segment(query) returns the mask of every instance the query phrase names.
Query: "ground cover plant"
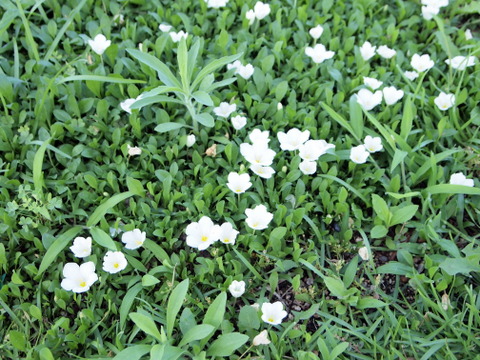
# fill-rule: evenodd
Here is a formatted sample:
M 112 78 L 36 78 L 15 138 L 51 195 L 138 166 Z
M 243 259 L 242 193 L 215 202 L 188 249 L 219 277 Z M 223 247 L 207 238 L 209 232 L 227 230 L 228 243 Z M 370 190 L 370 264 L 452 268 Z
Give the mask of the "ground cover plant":
M 478 359 L 480 351 L 480 192 L 479 29 L 480 1 L 275 0 L 264 3 L 254 0 L 163 1 L 155 0 L 3 0 L 0 9 L 0 359 L 303 359 Z

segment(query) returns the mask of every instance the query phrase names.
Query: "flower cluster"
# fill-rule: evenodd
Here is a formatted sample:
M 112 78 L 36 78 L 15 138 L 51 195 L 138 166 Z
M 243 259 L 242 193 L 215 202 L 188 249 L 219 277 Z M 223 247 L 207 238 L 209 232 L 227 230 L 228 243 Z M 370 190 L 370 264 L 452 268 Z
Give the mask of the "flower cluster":
M 376 137 L 366 136 L 364 140 L 364 144 L 357 146 L 352 148 L 350 152 L 350 160 L 358 164 L 362 164 L 365 163 L 370 153 L 381 151 L 383 147 L 380 137 Z
M 255 129 L 249 134 L 249 138 L 252 144 L 244 143 L 240 144 L 240 152 L 245 159 L 250 163 L 250 170 L 259 176 L 268 179 L 276 172 L 271 166 L 274 158 L 276 154 L 273 150 L 268 148 L 269 138 L 269 131 L 260 131 L 259 129 Z
M 63 272 L 64 279 L 62 280 L 61 287 L 66 290 L 78 293 L 88 291 L 91 286 L 98 280 L 98 276 L 95 272 L 95 264 L 91 261 L 79 265 L 71 262 L 64 265 Z M 103 259 L 103 265 L 102 269 L 106 272 L 113 274 L 124 270 L 128 264 L 125 255 L 120 251 L 107 251 Z M 146 233 L 142 232 L 138 229 L 134 229 L 123 233 L 121 241 L 125 244 L 125 248 L 131 250 L 136 249 L 142 246 L 146 238 Z M 90 256 L 92 252 L 92 241 L 91 237 L 76 237 L 70 249 L 73 253 L 75 257 L 82 258 Z
M 436 15 L 437 15 L 442 7 L 448 6 L 449 0 L 422 0 L 421 2 L 423 6 L 422 7 L 422 15 L 426 20 L 430 20 Z
M 178 32 L 171 31 L 172 27 L 172 26 L 168 24 L 163 23 L 159 25 L 160 32 L 161 31 L 165 33 L 169 33 L 170 37 L 174 43 L 175 43 L 179 42 L 182 38 L 186 39 L 188 37 L 188 33 L 181 30 Z
M 204 250 L 217 241 L 220 241 L 226 244 L 234 244 L 237 236 L 239 232 L 233 228 L 233 226 L 228 222 L 223 223 L 222 226 L 214 224 L 212 220 L 207 216 L 202 216 L 198 222 L 193 222 L 187 226 L 186 231 L 187 238 L 185 239 L 188 246 L 195 248 L 199 250 Z
M 271 10 L 270 5 L 264 3 L 260 1 L 258 1 L 255 5 L 253 9 L 248 10 L 246 14 L 245 13 L 246 19 L 250 21 L 249 22 L 250 25 L 254 23 L 255 19 L 260 20 L 264 19 L 264 18 L 270 14 Z
M 386 105 L 393 105 L 403 98 L 404 94 L 404 90 L 399 90 L 392 86 L 388 87 L 384 87 L 381 91 L 377 89 L 384 83 L 380 81 L 373 78 L 364 77 L 364 84 L 369 88 L 373 90 L 378 90 L 373 93 L 367 89 L 361 89 L 356 95 L 356 99 L 359 105 L 364 109 L 368 111 L 374 108 L 382 102 L 382 97 L 384 100 Z
M 372 45 L 369 41 L 367 41 L 359 48 L 360 54 L 365 61 L 366 61 L 370 59 L 376 54 L 377 54 L 386 59 L 389 59 L 396 55 L 396 50 L 392 49 L 385 45 L 383 45 L 377 48 L 377 47 Z
M 241 76 L 241 77 L 245 79 L 249 79 L 253 74 L 254 73 L 254 69 L 253 65 L 249 64 L 245 65 L 245 66 L 238 60 L 237 60 L 231 64 L 228 64 L 227 67 L 228 70 L 234 69 L 236 75 L 237 74 Z

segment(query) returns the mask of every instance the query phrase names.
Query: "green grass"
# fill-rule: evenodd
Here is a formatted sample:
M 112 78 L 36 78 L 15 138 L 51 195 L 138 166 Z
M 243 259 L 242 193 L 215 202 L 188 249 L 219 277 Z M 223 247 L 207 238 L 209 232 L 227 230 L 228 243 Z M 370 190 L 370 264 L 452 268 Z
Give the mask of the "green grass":
M 245 15 L 257 1 L 231 0 L 221 9 L 208 8 L 204 1 L 114 0 L 53 1 L 7 0 L 0 3 L 0 355 L 1 359 L 268 359 L 480 359 L 480 247 L 480 158 L 479 65 L 458 72 L 444 62 L 450 57 L 480 54 L 479 0 L 453 0 L 432 20 L 423 20 L 420 1 L 328 0 L 272 0 L 270 15 L 249 25 Z M 323 139 L 336 146 L 318 159 L 316 174 L 306 175 L 299 170 L 299 151 L 282 151 L 276 133 L 294 128 L 310 131 L 310 139 Z M 233 246 L 217 242 L 203 252 L 186 245 L 186 227 L 207 215 L 218 225 L 228 221 L 240 232 Z M 275 151 L 273 178 L 264 179 L 252 173 L 239 148 L 253 129 L 269 130 L 269 148 Z M 362 109 L 353 96 L 363 87 L 363 76 L 373 77 L 406 93 L 395 105 L 380 104 L 369 112 Z M 61 288 L 63 266 L 70 261 L 79 264 L 92 260 L 99 278 L 86 293 L 74 293 Z M 381 137 L 383 151 L 371 154 L 364 165 L 350 162 L 350 149 L 363 143 L 367 135 Z M 245 211 L 261 203 L 274 215 L 267 229 L 252 231 L 245 222 Z M 280 301 L 289 315 L 278 325 L 268 325 L 252 305 Z M 404 74 L 414 53 L 429 54 L 436 65 L 411 82 Z M 212 110 L 222 102 L 236 103 L 237 113 L 248 118 L 245 128 L 236 131 L 228 119 L 217 117 Z M 358 49 L 366 41 L 396 49 L 394 58 L 363 60 Z M 106 250 L 123 251 L 129 264 L 126 269 L 113 275 L 101 269 Z M 249 172 L 253 186 L 237 196 L 226 186 L 229 172 Z M 92 255 L 81 260 L 68 249 L 76 236 L 93 237 Z M 146 232 L 147 240 L 136 250 L 125 249 L 120 234 L 135 228 Z M 316 65 L 304 52 L 316 42 L 335 52 L 334 58 Z M 113 42 L 103 55 L 95 54 L 86 42 L 100 32 Z M 238 59 L 255 67 L 253 76 L 245 80 L 224 65 Z M 162 22 L 189 33 L 187 40 L 175 43 L 157 28 Z M 433 101 L 440 91 L 456 95 L 456 105 L 441 112 Z M 449 184 L 450 175 L 460 172 L 475 182 L 474 188 Z M 233 280 L 246 282 L 246 293 L 235 299 L 227 290 Z M 266 328 L 271 344 L 252 346 L 252 339 Z M 141 95 L 129 114 L 120 108 L 121 101 Z M 315 42 L 308 31 L 320 23 L 325 30 Z M 373 257 L 362 262 L 357 250 L 365 245 Z M 129 156 L 129 146 L 142 148 L 141 155 Z M 197 137 L 194 146 L 185 146 L 189 134 Z M 206 150 L 216 144 L 216 156 L 206 156 Z M 465 40 L 465 30 L 470 29 L 475 39 Z

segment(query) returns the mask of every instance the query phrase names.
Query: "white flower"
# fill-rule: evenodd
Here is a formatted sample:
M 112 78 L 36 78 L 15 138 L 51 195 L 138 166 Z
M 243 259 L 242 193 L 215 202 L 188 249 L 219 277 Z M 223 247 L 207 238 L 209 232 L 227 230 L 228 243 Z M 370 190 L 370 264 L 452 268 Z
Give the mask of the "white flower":
M 244 193 L 247 190 L 253 185 L 250 181 L 250 177 L 249 173 L 239 174 L 235 172 L 230 172 L 228 176 L 228 178 L 227 187 L 234 192 L 238 194 Z
M 239 231 L 235 230 L 232 225 L 228 222 L 224 222 L 220 227 L 220 235 L 219 239 L 222 243 L 234 245 L 236 240 L 237 234 L 238 236 Z
M 74 240 L 73 244 L 70 248 L 70 249 L 73 253 L 75 257 L 82 258 L 91 255 L 92 249 L 92 241 L 91 237 L 83 238 L 85 237 L 76 237 Z
M 186 146 L 188 147 L 192 147 L 195 143 L 196 142 L 196 138 L 194 134 L 191 134 L 187 136 Z
M 255 13 L 253 9 L 246 11 L 246 15 L 245 15 L 247 20 L 249 20 L 249 24 L 252 25 L 255 19 L 256 18 Z
M 471 56 L 466 56 L 468 57 L 462 56 L 457 56 L 453 58 L 445 60 L 445 62 L 453 68 L 459 70 L 463 71 L 464 70 L 468 67 L 474 66 L 475 64 L 475 57 Z
M 280 146 L 282 150 L 287 150 L 292 151 L 296 150 L 309 139 L 310 133 L 308 130 L 303 131 L 303 132 L 296 128 L 291 128 L 287 133 L 281 132 L 276 133 L 279 141 L 280 141 Z
M 472 179 L 467 179 L 465 175 L 460 172 L 451 175 L 449 183 L 453 185 L 461 185 L 470 187 L 474 187 L 474 180 Z
M 393 105 L 403 98 L 405 92 L 401 90 L 397 90 L 395 87 L 391 86 L 392 87 L 387 87 L 383 88 L 383 96 L 384 100 L 387 105 Z
M 261 308 L 262 314 L 261 319 L 265 322 L 274 325 L 279 325 L 282 321 L 287 315 L 287 312 L 283 308 L 283 304 L 278 301 L 274 303 L 263 303 Z
M 364 109 L 368 111 L 373 109 L 375 107 L 381 103 L 382 99 L 382 91 L 378 90 L 374 93 L 366 89 L 362 89 L 357 93 L 356 97 L 357 99 L 357 103 Z
M 262 345 L 266 345 L 270 344 L 270 340 L 268 338 L 268 334 L 267 330 L 264 330 L 261 332 L 256 336 L 254 338 L 252 342 L 253 345 L 256 346 Z
M 470 29 L 466 29 L 465 32 L 465 40 L 469 41 L 469 40 L 473 39 L 473 37 L 472 33 Z
M 367 261 L 369 260 L 370 256 L 369 252 L 368 251 L 367 247 L 362 247 L 358 249 L 358 253 L 362 260 Z
M 237 68 L 236 73 L 240 75 L 241 77 L 245 79 L 249 79 L 253 74 L 254 73 L 254 69 L 253 65 L 249 64 L 245 65 L 246 66 L 241 65 L 241 66 Z
M 373 90 L 377 90 L 383 83 L 383 82 L 373 78 L 367 77 L 363 77 L 364 83 L 366 86 Z
M 241 66 L 242 66 L 241 62 L 238 60 L 237 60 L 230 64 L 227 64 L 227 70 L 235 69 L 235 70 L 239 68 Z
M 415 71 L 405 71 L 404 74 L 410 81 L 416 80 L 414 79 L 418 78 L 419 74 Z
M 366 149 L 364 145 L 361 145 L 354 147 L 351 149 L 350 156 L 350 160 L 358 164 L 362 164 L 365 163 L 369 155 L 369 153 Z
M 131 147 L 128 143 L 127 145 L 128 155 L 131 156 L 141 155 L 142 151 L 142 149 L 138 147 Z
M 163 32 L 169 32 L 172 28 L 172 26 L 168 24 L 163 23 L 159 25 L 159 29 Z
M 396 51 L 393 49 L 392 49 L 385 45 L 382 45 L 377 49 L 377 53 L 382 57 L 386 59 L 389 59 L 396 55 Z
M 307 161 L 303 160 L 299 165 L 299 169 L 303 172 L 302 173 L 306 175 L 311 175 L 315 173 L 317 169 L 317 165 L 316 161 Z
M 440 9 L 440 7 L 432 6 L 422 6 L 421 11 L 422 9 L 422 15 L 425 20 L 429 20 L 433 19 L 433 17 L 439 13 Z
M 107 252 L 103 259 L 103 270 L 107 272 L 112 274 L 117 273 L 125 269 L 128 263 L 126 259 L 124 254 L 120 251 L 107 251 Z
M 305 50 L 305 54 L 310 57 L 311 57 L 313 62 L 319 64 L 326 60 L 330 59 L 334 56 L 335 52 L 331 51 L 327 51 L 324 45 L 322 44 L 316 44 L 313 48 L 308 46 Z
M 125 248 L 131 250 L 137 249 L 137 248 L 141 247 L 146 239 L 146 233 L 138 229 L 134 229 L 134 230 L 124 232 L 122 235 L 121 241 L 125 244 Z
M 434 100 L 434 102 L 441 111 L 445 111 L 455 105 L 455 95 L 453 94 L 447 94 L 443 92 L 441 92 Z
M 91 39 L 88 40 L 88 44 L 89 44 L 93 51 L 99 55 L 102 55 L 105 51 L 111 44 L 111 41 L 106 39 L 106 37 L 102 34 L 97 34 L 93 40 Z
M 263 205 L 257 205 L 254 209 L 249 208 L 244 211 L 247 217 L 245 221 L 249 227 L 255 230 L 262 230 L 267 228 L 269 223 L 273 218 L 273 214 L 267 211 L 266 207 Z
M 304 144 L 300 145 L 299 150 L 299 155 L 303 160 L 308 161 L 316 161 L 319 157 L 323 155 L 330 149 L 334 149 L 336 145 L 328 143 L 324 140 L 307 140 Z
M 175 43 L 179 42 L 182 38 L 186 39 L 188 37 L 188 33 L 186 33 L 182 30 L 178 32 L 170 32 L 169 34 L 173 42 Z
M 369 42 L 367 41 L 359 48 L 362 57 L 365 61 L 368 60 L 374 56 L 376 52 L 376 46 L 371 46 L 373 45 Z
M 81 264 L 83 265 L 79 265 L 75 263 L 68 263 L 64 265 L 63 272 L 63 276 L 64 278 L 61 283 L 62 288 L 68 291 L 72 291 L 76 293 L 81 293 L 89 290 L 90 287 L 98 280 L 98 276 L 95 272 L 95 265 L 92 261 Z
M 254 9 L 256 19 L 261 20 L 270 14 L 271 11 L 270 6 L 269 4 L 266 4 L 260 1 L 259 1 L 255 4 Z
M 237 298 L 243 295 L 245 291 L 245 287 L 246 285 L 244 281 L 239 281 L 233 280 L 228 289 L 233 297 Z
M 427 54 L 422 55 L 416 54 L 415 53 L 412 57 L 410 64 L 418 73 L 423 72 L 428 70 L 434 66 L 435 65 L 433 60 L 431 60 L 429 55 Z
M 262 131 L 258 129 L 254 129 L 249 135 L 249 138 L 251 142 L 255 145 L 256 144 L 264 144 L 266 147 L 270 140 L 269 137 L 269 131 Z
M 320 25 L 315 26 L 317 27 L 312 28 L 309 30 L 309 34 L 315 39 L 319 39 L 321 36 L 324 30 L 322 26 Z
M 205 250 L 212 244 L 220 238 L 221 229 L 220 226 L 214 224 L 210 218 L 204 215 L 198 222 L 193 222 L 187 226 L 186 231 L 187 239 L 186 237 L 186 242 L 188 246 L 195 248 L 199 250 Z
M 249 163 L 253 165 L 267 166 L 271 165 L 276 154 L 273 150 L 269 149 L 264 143 L 254 143 L 253 145 L 246 143 L 242 143 L 240 146 L 240 152 Z
M 230 104 L 226 102 L 221 102 L 219 106 L 214 108 L 213 110 L 215 114 L 216 115 L 221 117 L 228 118 L 235 110 L 236 112 L 236 104 Z
M 246 117 L 239 115 L 232 117 L 231 120 L 233 126 L 236 130 L 240 130 L 241 129 L 246 125 L 247 121 Z
M 208 9 L 209 8 L 219 8 L 227 5 L 228 1 L 229 0 L 206 0 Z
M 130 114 L 131 114 L 131 105 L 138 99 L 129 98 L 120 103 L 120 107 L 125 111 Z
M 250 166 L 250 170 L 254 172 L 257 175 L 263 178 L 268 179 L 272 177 L 275 172 L 275 171 L 272 167 L 268 166 L 263 166 L 255 164 L 253 164 Z
M 280 101 L 277 105 L 277 110 L 279 111 L 283 109 L 283 106 L 281 102 Z
M 377 152 L 382 150 L 383 148 L 382 142 L 380 137 L 372 137 L 368 135 L 367 135 L 364 140 L 364 146 L 367 151 L 371 153 Z

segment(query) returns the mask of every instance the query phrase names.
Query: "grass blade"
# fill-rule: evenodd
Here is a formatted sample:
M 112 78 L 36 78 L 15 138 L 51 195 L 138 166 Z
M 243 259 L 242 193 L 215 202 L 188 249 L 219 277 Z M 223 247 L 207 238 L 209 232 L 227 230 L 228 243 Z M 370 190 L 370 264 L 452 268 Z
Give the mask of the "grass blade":
M 244 53 L 240 53 L 240 54 L 233 55 L 220 58 L 221 59 L 214 60 L 209 63 L 200 71 L 195 79 L 192 84 L 191 89 L 193 92 L 199 84 L 200 84 L 203 79 L 203 78 L 212 73 L 219 68 L 236 60 L 240 58 L 243 54 Z
M 112 208 L 120 202 L 134 195 L 134 193 L 128 191 L 113 196 L 97 207 L 97 208 L 90 217 L 86 225 L 88 227 L 92 227 L 96 225 L 106 213 L 106 212 Z
M 117 75 L 106 76 L 94 75 L 74 75 L 58 80 L 57 83 L 59 84 L 71 81 L 82 81 L 86 80 L 91 81 L 96 81 L 113 83 L 132 84 L 143 84 L 147 82 L 142 80 L 129 79 L 125 79 Z
M 173 331 L 175 320 L 178 313 L 186 297 L 187 292 L 189 285 L 189 279 L 185 279 L 175 287 L 170 296 L 168 302 L 167 306 L 166 319 L 166 326 L 167 338 L 171 338 Z
M 35 191 L 37 192 L 40 197 L 43 197 L 43 192 L 44 180 L 42 168 L 45 152 L 49 143 L 51 139 L 47 139 L 49 140 L 45 140 L 35 154 L 33 164 L 33 179 Z
M 19 14 L 22 20 L 23 26 L 24 24 L 26 43 L 28 48 L 33 54 L 33 56 L 38 63 L 40 60 L 39 54 L 38 51 L 38 47 L 32 35 L 28 19 L 26 17 L 23 9 L 21 5 L 20 0 L 16 0 L 17 7 L 19 11 Z

